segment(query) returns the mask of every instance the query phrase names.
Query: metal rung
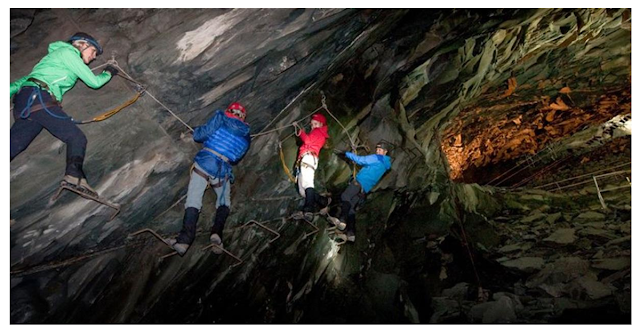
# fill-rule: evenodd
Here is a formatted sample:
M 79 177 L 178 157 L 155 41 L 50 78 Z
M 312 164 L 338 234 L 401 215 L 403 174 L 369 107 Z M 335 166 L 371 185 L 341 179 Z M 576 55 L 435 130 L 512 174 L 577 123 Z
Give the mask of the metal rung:
M 311 222 L 306 220 L 307 219 L 303 219 L 303 221 L 307 223 L 313 227 L 314 229 L 314 231 L 305 234 L 305 235 L 303 239 L 306 239 L 307 237 L 316 233 L 319 232 L 320 229 Z
M 269 243 L 271 243 L 280 238 L 280 234 L 277 232 L 267 227 L 261 223 L 254 220 L 250 220 L 242 226 L 242 228 L 246 227 L 246 226 L 254 224 L 276 235 L 276 237 L 270 240 Z
M 171 247 L 165 240 L 162 236 L 161 236 L 155 231 L 151 229 L 147 228 L 140 230 L 133 233 L 129 234 L 128 238 L 131 238 L 140 234 L 145 233 L 149 233 L 166 245 L 171 248 Z
M 164 259 L 171 257 L 178 254 L 178 252 L 176 251 L 174 251 L 170 253 L 162 256 L 158 258 L 158 262 L 160 262 L 164 261 Z
M 603 209 L 607 210 L 607 207 L 603 198 L 601 194 L 601 191 L 597 182 L 597 177 L 595 176 L 593 176 L 593 180 L 595 184 L 599 200 Z
M 217 247 L 218 248 L 231 257 L 237 261 L 239 261 L 237 263 L 230 266 L 230 267 L 234 267 L 239 265 L 243 263 L 243 260 L 237 257 L 230 252 L 225 249 L 219 245 L 217 244 L 210 244 L 201 249 L 204 251 L 208 249 L 212 249 L 212 251 L 214 247 Z
M 109 207 L 116 210 L 112 215 L 109 220 L 110 221 L 114 219 L 119 213 L 121 208 L 119 204 L 112 203 L 98 196 L 93 196 L 89 194 L 84 193 L 69 186 L 63 181 L 58 189 L 56 194 L 51 198 L 51 201 L 54 202 L 58 199 L 60 195 L 63 190 L 68 190 L 86 199 L 92 200 L 96 202 Z
M 166 240 L 155 231 L 151 229 L 147 228 L 140 230 L 133 233 L 129 234 L 128 238 L 130 239 L 140 234 L 144 233 L 148 233 L 155 237 L 156 238 L 168 247 L 172 249 L 174 248 L 170 246 Z M 178 252 L 174 250 L 173 252 L 164 255 L 158 258 L 159 263 L 163 261 L 167 258 L 174 256 L 178 254 Z
M 340 246 L 346 244 L 346 243 L 348 240 L 346 234 L 340 232 L 336 232 L 333 241 L 335 242 L 336 246 Z M 338 240 L 339 238 L 341 241 L 340 243 Z
M 631 184 L 627 185 L 612 188 L 601 190 L 600 189 L 601 194 L 603 192 L 611 191 L 624 188 L 631 188 Z
M 594 176 L 594 178 L 600 178 L 613 175 L 618 175 L 626 173 L 631 173 L 631 172 L 630 168 L 629 170 L 624 170 L 608 173 Z

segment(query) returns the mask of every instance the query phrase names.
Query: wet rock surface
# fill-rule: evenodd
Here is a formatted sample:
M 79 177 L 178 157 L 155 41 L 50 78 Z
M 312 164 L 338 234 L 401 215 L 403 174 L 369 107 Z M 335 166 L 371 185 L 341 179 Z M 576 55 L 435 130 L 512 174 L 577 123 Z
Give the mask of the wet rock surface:
M 382 139 L 392 144 L 393 167 L 368 196 L 357 217 L 357 241 L 353 244 L 338 245 L 324 218 L 317 216 L 312 223 L 286 219 L 302 201 L 288 181 L 280 163 L 278 143 L 287 165 L 292 168 L 299 146 L 288 128 L 254 138 L 249 153 L 235 169 L 231 215 L 225 228 L 224 247 L 244 262 L 203 250 L 215 212 L 213 192 L 205 193 L 196 242 L 184 257 L 158 258 L 171 250 L 150 235 L 128 236 L 149 227 L 167 237 L 180 230 L 191 159 L 199 148 L 183 125 L 147 95 L 108 121 L 82 126 L 89 140 L 85 169 L 90 183 L 104 196 L 123 205 L 120 215 L 108 222 L 113 210 L 67 193 L 50 203 L 62 177 L 65 146 L 44 131 L 11 165 L 11 323 L 499 323 L 630 323 L 630 188 L 602 194 L 608 210 L 603 209 L 594 186 L 585 184 L 562 193 L 531 189 L 526 182 L 516 190 L 451 182 L 451 170 L 491 162 L 498 167 L 492 175 L 474 175 L 487 179 L 505 171 L 513 161 L 540 152 L 546 144 L 581 134 L 576 130 L 630 109 L 630 95 L 625 95 L 630 79 L 630 10 L 490 10 L 186 9 L 54 9 L 11 13 L 11 80 L 24 76 L 45 53 L 47 44 L 67 37 L 79 29 L 95 34 L 106 50 L 93 67 L 114 56 L 120 66 L 192 127 L 207 121 L 213 111 L 239 99 L 246 105 L 252 134 L 284 127 L 321 107 L 325 96 L 331 141 L 321 152 L 315 187 L 338 198 L 352 174 L 351 165 L 332 154 L 331 149 L 349 150 L 352 137 L 363 155 Z M 65 110 L 78 119 L 87 119 L 131 97 L 132 85 L 118 77 L 97 92 L 80 83 L 64 97 Z M 622 158 L 630 159 L 625 137 L 573 154 L 587 172 L 606 168 Z M 479 132 L 508 124 L 492 152 L 464 151 Z M 605 187 L 623 186 L 630 181 L 616 178 L 602 181 Z M 570 170 L 561 165 L 555 178 L 571 178 Z M 448 145 L 466 161 L 451 160 Z M 519 103 L 536 102 L 520 114 Z M 279 237 L 255 224 L 251 219 L 279 233 Z M 447 134 L 452 124 L 461 137 Z M 471 119 L 477 129 L 461 128 Z M 563 81 L 577 72 L 582 74 L 569 83 Z M 528 137 L 528 128 L 543 137 Z M 548 183 L 540 176 L 533 185 Z

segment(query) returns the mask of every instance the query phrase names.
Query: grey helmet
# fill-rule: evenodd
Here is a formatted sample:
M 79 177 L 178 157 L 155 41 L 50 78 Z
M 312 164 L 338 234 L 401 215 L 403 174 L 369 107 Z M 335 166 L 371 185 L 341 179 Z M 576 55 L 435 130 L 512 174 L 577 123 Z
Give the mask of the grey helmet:
M 376 144 L 376 149 L 379 148 L 381 148 L 387 151 L 387 155 L 388 153 L 389 155 L 391 148 L 390 144 L 386 142 L 381 141 Z
M 75 41 L 84 41 L 90 44 L 95 47 L 97 51 L 97 55 L 101 55 L 103 53 L 103 49 L 102 48 L 95 38 L 94 39 L 91 35 L 81 32 L 77 32 L 69 38 L 68 42 L 71 43 Z

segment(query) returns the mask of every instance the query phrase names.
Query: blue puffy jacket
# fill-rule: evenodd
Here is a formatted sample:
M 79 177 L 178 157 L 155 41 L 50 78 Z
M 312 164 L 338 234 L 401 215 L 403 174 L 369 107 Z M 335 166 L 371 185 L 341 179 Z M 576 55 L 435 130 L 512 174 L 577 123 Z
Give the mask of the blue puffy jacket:
M 238 119 L 227 117 L 223 111 L 218 110 L 212 118 L 205 124 L 194 129 L 193 139 L 197 142 L 204 143 L 204 147 L 212 149 L 229 159 L 229 164 L 213 153 L 204 149 L 200 150 L 193 160 L 211 176 L 218 178 L 222 178 L 227 177 L 233 181 L 232 166 L 239 162 L 247 151 L 251 142 L 249 125 Z
M 391 168 L 391 160 L 389 156 L 383 155 L 373 154 L 365 156 L 359 156 L 347 151 L 345 156 L 363 167 L 356 176 L 356 179 L 363 189 L 365 193 L 368 193 L 379 181 L 385 172 Z

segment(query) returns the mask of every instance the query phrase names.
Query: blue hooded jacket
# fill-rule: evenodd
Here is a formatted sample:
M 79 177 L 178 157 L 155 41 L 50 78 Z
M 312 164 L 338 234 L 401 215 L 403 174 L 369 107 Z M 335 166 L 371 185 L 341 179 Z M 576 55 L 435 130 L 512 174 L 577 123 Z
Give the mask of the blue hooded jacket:
M 221 178 L 227 177 L 233 181 L 232 165 L 236 164 L 240 161 L 247 151 L 251 142 L 249 125 L 238 119 L 227 117 L 223 111 L 218 110 L 212 118 L 205 124 L 194 129 L 193 138 L 195 142 L 204 143 L 204 147 L 209 148 L 223 155 L 229 159 L 229 164 L 213 153 L 204 149 L 200 150 L 195 156 L 194 161 L 201 167 L 212 177 Z
M 363 166 L 363 167 L 356 176 L 356 180 L 362 187 L 365 193 L 368 193 L 379 181 L 385 172 L 391 168 L 391 160 L 389 156 L 383 155 L 373 154 L 365 156 L 359 156 L 347 151 L 345 156 L 357 164 Z

